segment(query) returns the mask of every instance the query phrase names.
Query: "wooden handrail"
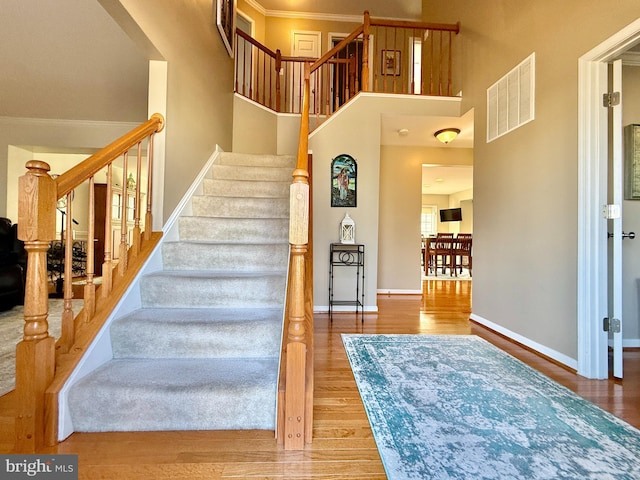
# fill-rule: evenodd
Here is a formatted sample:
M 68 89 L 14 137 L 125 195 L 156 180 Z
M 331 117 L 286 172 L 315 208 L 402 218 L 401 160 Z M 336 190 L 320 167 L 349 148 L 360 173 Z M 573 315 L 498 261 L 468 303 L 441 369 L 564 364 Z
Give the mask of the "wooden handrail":
M 57 442 L 58 420 L 58 395 L 62 386 L 88 347 L 117 301 L 161 236 L 149 232 L 152 226 L 151 201 L 147 200 L 146 225 L 143 248 L 139 249 L 143 239 L 140 233 L 140 179 L 142 142 L 147 139 L 149 194 L 151 190 L 153 143 L 153 135 L 164 128 L 164 117 L 155 113 L 149 120 L 55 179 L 49 174 L 50 166 L 43 161 L 33 160 L 26 163 L 27 172 L 19 180 L 18 219 L 18 238 L 23 241 L 27 255 L 27 268 L 25 284 L 23 340 L 16 346 L 16 387 L 17 405 L 15 450 L 21 453 L 33 453 L 46 444 L 52 445 Z M 105 248 L 105 260 L 102 271 L 103 280 L 100 297 L 96 299 L 96 286 L 93 279 L 95 204 L 95 174 L 107 168 L 107 194 L 105 222 L 106 242 L 110 242 L 112 231 L 111 205 L 112 165 L 117 158 L 124 155 L 123 194 L 127 194 L 127 151 L 137 147 L 137 157 L 135 186 L 134 229 L 130 244 L 124 238 L 121 247 L 118 272 L 114 274 L 112 248 Z M 85 306 L 75 318 L 72 309 L 72 246 L 74 241 L 72 229 L 74 190 L 88 181 L 89 187 L 87 216 L 88 226 L 87 259 L 92 263 L 86 268 Z M 65 198 L 66 224 L 63 228 L 61 245 L 64 255 L 62 334 L 56 343 L 48 329 L 48 279 L 47 254 L 51 241 L 56 239 L 56 220 L 57 200 Z M 120 220 L 120 230 L 126 233 L 127 211 L 123 207 Z M 133 252 L 130 258 L 127 249 Z
M 321 65 L 325 63 L 343 49 L 356 38 L 363 33 L 364 25 L 361 25 L 355 29 L 352 33 L 342 40 L 336 45 L 317 60 L 311 65 L 310 70 L 312 73 L 318 69 Z
M 153 133 L 162 131 L 164 127 L 164 119 L 162 115 L 156 113 L 152 115 L 150 119 L 94 154 L 78 165 L 56 178 L 58 199 L 68 193 L 74 188 L 91 177 L 104 168 L 116 158 L 123 154 L 133 146 Z
M 275 59 L 277 55 L 277 53 L 273 51 L 252 37 L 248 34 L 239 29 L 236 29 L 236 34 L 242 38 L 249 43 L 255 46 Z
M 376 26 L 400 28 L 429 30 L 448 31 L 458 34 L 460 29 L 460 23 L 452 24 L 431 23 L 383 19 L 377 19 L 371 18 L 370 21 L 371 26 Z

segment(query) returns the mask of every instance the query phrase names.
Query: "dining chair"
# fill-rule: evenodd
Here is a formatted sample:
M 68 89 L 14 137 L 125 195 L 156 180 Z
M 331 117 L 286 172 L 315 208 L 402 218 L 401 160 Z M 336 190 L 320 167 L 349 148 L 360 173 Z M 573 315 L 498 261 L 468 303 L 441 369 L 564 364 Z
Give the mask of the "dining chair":
M 448 268 L 452 271 L 453 261 L 453 244 L 454 242 L 453 233 L 438 233 L 434 242 L 433 257 L 433 267 L 435 275 L 437 276 L 439 258 L 443 276 L 445 273 L 445 269 Z
M 462 270 L 465 264 L 464 260 L 466 259 L 466 266 L 469 271 L 469 275 L 472 276 L 472 234 L 458 234 L 454 242 L 453 253 L 453 265 L 452 272 L 456 277 L 458 274 L 458 268 L 462 274 Z M 459 263 L 457 262 L 459 257 Z

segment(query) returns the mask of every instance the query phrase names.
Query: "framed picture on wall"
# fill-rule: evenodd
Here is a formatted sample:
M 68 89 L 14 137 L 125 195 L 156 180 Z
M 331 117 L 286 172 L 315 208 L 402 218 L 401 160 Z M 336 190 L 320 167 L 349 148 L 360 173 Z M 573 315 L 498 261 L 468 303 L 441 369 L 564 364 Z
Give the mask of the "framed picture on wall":
M 216 23 L 224 44 L 230 56 L 234 57 L 234 37 L 236 26 L 236 0 L 216 0 Z
M 399 76 L 401 73 L 401 50 L 382 50 L 381 69 L 381 75 L 392 75 Z
M 331 207 L 357 207 L 357 164 L 355 159 L 349 155 L 345 154 L 341 154 L 332 160 L 331 167 Z

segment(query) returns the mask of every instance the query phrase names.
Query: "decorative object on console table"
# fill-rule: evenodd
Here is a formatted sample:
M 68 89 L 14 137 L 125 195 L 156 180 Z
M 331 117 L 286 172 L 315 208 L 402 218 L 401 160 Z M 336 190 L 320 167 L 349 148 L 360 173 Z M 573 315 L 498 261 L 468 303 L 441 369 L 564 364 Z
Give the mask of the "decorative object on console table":
M 353 219 L 352 219 L 347 212 L 341 223 L 340 230 L 340 242 L 343 244 L 355 244 L 355 223 Z
M 331 207 L 357 207 L 357 163 L 355 159 L 349 155 L 345 154 L 341 154 L 333 159 L 331 165 Z
M 333 305 L 346 306 L 355 306 L 356 319 L 360 310 L 361 320 L 364 323 L 364 314 L 365 286 L 364 281 L 365 277 L 364 248 L 364 244 L 354 244 L 330 243 L 329 270 L 329 318 L 332 323 Z M 334 276 L 336 267 L 356 267 L 356 277 L 355 296 L 353 300 L 339 299 L 334 299 Z
M 216 0 L 216 23 L 224 44 L 230 56 L 233 57 L 234 53 L 233 40 L 236 28 L 236 0 Z

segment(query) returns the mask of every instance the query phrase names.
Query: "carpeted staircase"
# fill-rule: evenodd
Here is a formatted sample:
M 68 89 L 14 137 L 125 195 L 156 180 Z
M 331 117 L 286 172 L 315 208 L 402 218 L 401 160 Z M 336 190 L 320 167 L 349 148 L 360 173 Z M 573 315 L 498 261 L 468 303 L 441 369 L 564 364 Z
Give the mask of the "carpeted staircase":
M 289 185 L 295 162 L 293 157 L 221 153 L 203 184 L 203 194 L 191 198 L 192 215 L 179 217 L 179 240 L 162 244 L 163 270 L 142 277 L 140 285 L 142 308 L 114 321 L 110 330 L 114 359 L 73 385 L 69 395 L 69 405 L 74 431 L 123 431 L 235 429 L 275 429 L 276 393 L 288 256 Z

